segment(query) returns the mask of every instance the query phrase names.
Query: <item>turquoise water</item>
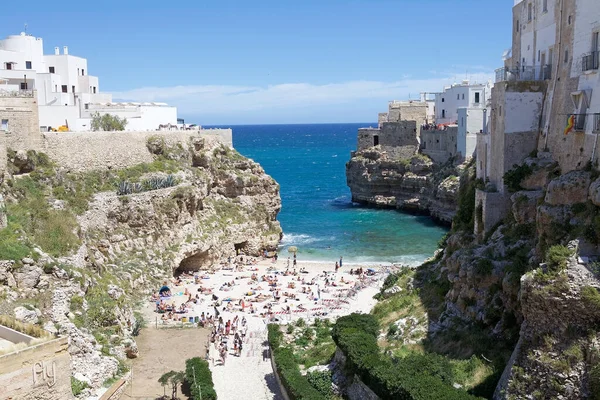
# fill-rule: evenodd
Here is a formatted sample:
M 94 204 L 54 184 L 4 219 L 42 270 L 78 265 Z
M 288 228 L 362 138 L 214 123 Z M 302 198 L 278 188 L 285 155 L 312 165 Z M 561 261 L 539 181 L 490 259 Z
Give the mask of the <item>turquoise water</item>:
M 282 255 L 287 255 L 287 247 L 293 245 L 298 246 L 298 258 L 321 261 L 334 262 L 342 255 L 346 263 L 393 262 L 416 264 L 431 256 L 437 247 L 437 243 L 446 231 L 426 217 L 405 214 L 392 210 L 383 210 L 361 207 L 351 202 L 351 196 L 345 180 L 345 163 L 350 159 L 350 152 L 356 148 L 357 128 L 371 124 L 320 124 L 316 125 L 292 125 L 232 126 L 234 147 L 242 154 L 260 163 L 269 175 L 274 177 L 281 186 L 282 208 L 278 218 L 284 231 Z

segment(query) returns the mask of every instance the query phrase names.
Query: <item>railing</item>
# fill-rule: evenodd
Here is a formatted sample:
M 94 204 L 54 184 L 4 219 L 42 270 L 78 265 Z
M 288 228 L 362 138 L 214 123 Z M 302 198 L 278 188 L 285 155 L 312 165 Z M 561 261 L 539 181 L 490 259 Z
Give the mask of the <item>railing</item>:
M 600 53 L 599 51 L 595 51 L 590 53 L 583 55 L 582 60 L 582 70 L 583 72 L 600 69 L 599 68 L 600 64 Z
M 496 75 L 496 83 L 507 81 L 539 81 L 551 79 L 552 64 L 547 64 L 542 66 L 525 66 L 517 68 L 509 68 L 507 67 L 496 69 L 495 73 Z
M 33 97 L 34 95 L 34 91 L 33 89 L 23 90 L 12 90 L 0 89 L 0 97 L 13 97 L 24 98 Z
M 600 113 L 595 113 L 597 114 L 593 114 L 593 119 L 594 123 L 593 128 L 593 133 L 597 133 L 596 134 L 600 133 Z

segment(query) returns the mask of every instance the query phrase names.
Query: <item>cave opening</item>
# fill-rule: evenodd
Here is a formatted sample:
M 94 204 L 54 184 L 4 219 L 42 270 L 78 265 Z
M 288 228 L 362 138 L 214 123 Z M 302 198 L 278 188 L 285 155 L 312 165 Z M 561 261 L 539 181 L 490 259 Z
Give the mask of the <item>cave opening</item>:
M 239 243 L 235 243 L 234 246 L 236 252 L 236 256 L 237 255 L 245 254 L 245 250 L 249 244 L 248 241 L 246 241 Z
M 177 277 L 183 273 L 187 273 L 194 272 L 198 271 L 210 263 L 209 250 L 196 253 L 188 257 L 184 258 L 174 272 L 174 276 Z

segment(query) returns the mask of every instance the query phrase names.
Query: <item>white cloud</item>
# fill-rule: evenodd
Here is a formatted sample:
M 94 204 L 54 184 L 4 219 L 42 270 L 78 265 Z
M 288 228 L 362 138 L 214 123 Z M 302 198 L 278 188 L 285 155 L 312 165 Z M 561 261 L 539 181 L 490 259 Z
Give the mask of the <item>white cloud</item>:
M 413 79 L 406 77 L 394 82 L 368 81 L 353 81 L 318 85 L 306 83 L 289 83 L 265 86 L 203 85 L 164 87 L 146 87 L 112 94 L 114 98 L 122 101 L 155 102 L 167 102 L 178 107 L 179 114 L 199 118 L 200 122 L 207 123 L 237 123 L 244 122 L 244 117 L 255 122 L 327 122 L 328 109 L 335 110 L 338 118 L 340 106 L 348 106 L 349 114 L 341 120 L 356 121 L 361 120 L 356 114 L 359 105 L 370 104 L 365 111 L 371 113 L 375 109 L 384 111 L 388 100 L 398 99 L 417 98 L 420 92 L 438 92 L 465 74 L 436 73 L 432 79 Z M 478 72 L 470 75 L 471 81 L 485 82 L 493 78 L 491 73 Z M 295 117 L 294 120 L 280 121 L 286 116 Z M 375 114 L 362 120 L 374 120 Z

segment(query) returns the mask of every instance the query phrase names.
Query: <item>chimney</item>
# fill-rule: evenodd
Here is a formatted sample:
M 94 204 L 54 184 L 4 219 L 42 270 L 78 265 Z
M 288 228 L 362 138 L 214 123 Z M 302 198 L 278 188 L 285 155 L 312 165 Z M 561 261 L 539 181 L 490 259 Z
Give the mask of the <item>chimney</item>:
M 68 46 L 64 46 L 63 49 L 63 53 L 64 55 L 68 55 Z
M 54 49 L 55 53 L 55 55 L 59 55 L 60 54 L 59 47 L 55 47 Z

